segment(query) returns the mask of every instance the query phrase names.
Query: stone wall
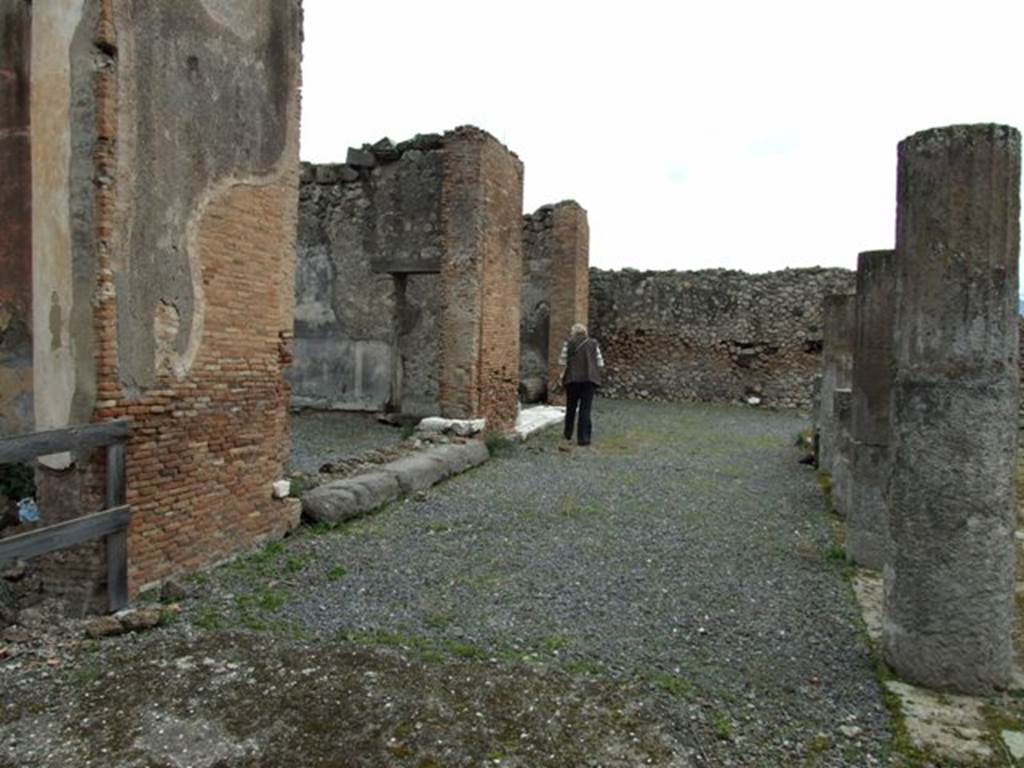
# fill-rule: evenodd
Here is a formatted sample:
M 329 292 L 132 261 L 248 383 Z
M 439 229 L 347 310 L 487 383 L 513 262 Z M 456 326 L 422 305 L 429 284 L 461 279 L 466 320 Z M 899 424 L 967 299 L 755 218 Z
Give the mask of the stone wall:
M 574 323 L 587 323 L 589 296 L 589 229 L 586 211 L 576 201 L 564 201 L 554 205 L 543 206 L 534 213 L 523 217 L 523 293 L 521 305 L 520 334 L 521 343 L 520 366 L 520 379 L 541 379 L 546 384 L 558 377 L 558 360 L 561 346 Z M 552 391 L 548 397 L 558 399 Z
M 301 166 L 295 324 L 295 365 L 289 374 L 295 405 L 352 410 L 382 410 L 391 405 L 410 412 L 434 413 L 438 411 L 436 301 L 437 276 L 429 274 L 411 274 L 396 281 L 390 274 L 373 269 L 385 258 L 424 259 L 435 273 L 441 249 L 440 213 L 443 166 L 440 135 L 430 135 L 396 145 L 386 142 L 357 151 L 352 158 L 357 164 Z
M 607 365 L 604 395 L 657 400 L 745 401 L 754 396 L 766 405 L 807 408 L 811 406 L 813 382 L 821 367 L 822 321 L 821 306 L 824 295 L 854 291 L 854 272 L 842 269 L 793 269 L 753 275 L 735 271 L 657 272 L 590 270 L 590 331 L 601 343 Z
M 441 413 L 452 417 L 488 416 L 496 426 L 514 420 L 518 374 L 518 328 L 521 244 L 522 165 L 514 155 L 483 130 L 465 126 L 443 134 L 422 135 L 396 145 L 387 139 L 349 151 L 346 164 L 303 166 L 300 199 L 300 225 L 296 295 L 296 364 L 291 374 L 295 406 L 379 410 L 390 407 L 420 415 Z
M 290 358 L 297 195 L 301 12 L 299 0 L 192 0 L 171 4 L 124 0 L 58 0 L 34 6 L 32 90 L 34 224 L 49 240 L 33 249 L 36 424 L 57 427 L 89 420 L 132 419 L 134 432 L 127 451 L 127 497 L 135 512 L 128 541 L 130 589 L 214 562 L 283 532 L 298 520 L 295 505 L 272 499 L 271 482 L 281 477 L 288 450 L 287 411 L 289 392 L 282 373 Z M 43 512 L 49 523 L 62 505 L 81 514 L 95 503 L 88 479 L 45 477 L 40 497 L 54 499 Z M 52 466 L 90 466 L 87 457 L 58 457 Z M 63 505 L 72 496 L 82 503 Z
M 33 426 L 32 398 L 31 279 L 31 219 L 30 94 L 29 87 L 31 44 L 31 4 L 25 0 L 0 0 L 0 107 L 0 276 L 0 428 L 0 436 L 31 431 Z

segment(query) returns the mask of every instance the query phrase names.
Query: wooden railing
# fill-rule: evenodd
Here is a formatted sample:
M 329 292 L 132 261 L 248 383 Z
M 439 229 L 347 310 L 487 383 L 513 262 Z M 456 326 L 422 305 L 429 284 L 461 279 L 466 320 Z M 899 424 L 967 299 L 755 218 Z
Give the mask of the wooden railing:
M 106 475 L 105 510 L 0 540 L 0 567 L 18 558 L 28 558 L 68 548 L 101 537 L 106 538 L 108 606 L 112 612 L 126 606 L 128 593 L 127 574 L 127 530 L 132 512 L 126 501 L 125 470 L 125 445 L 131 433 L 130 422 L 125 419 L 0 439 L 0 464 L 25 462 L 41 456 L 72 451 L 83 451 L 100 447 L 106 447 Z

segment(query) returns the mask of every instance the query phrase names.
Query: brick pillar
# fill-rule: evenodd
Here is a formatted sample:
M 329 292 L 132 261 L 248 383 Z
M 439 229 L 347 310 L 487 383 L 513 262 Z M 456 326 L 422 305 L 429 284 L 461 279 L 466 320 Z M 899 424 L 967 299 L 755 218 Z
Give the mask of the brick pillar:
M 562 345 L 567 338 L 573 323 L 587 323 L 589 302 L 589 228 L 586 210 L 573 200 L 557 204 L 552 212 L 553 224 L 549 231 L 552 243 L 552 270 L 547 378 L 548 382 L 555 382 L 560 374 L 559 357 Z M 564 403 L 564 393 L 553 395 L 549 386 L 549 402 Z
M 518 158 L 487 133 L 469 127 L 455 129 L 444 136 L 445 169 L 442 192 L 443 253 L 441 263 L 440 316 L 440 399 L 442 415 L 455 418 L 487 417 L 489 429 L 504 429 L 513 425 L 517 414 L 517 390 L 519 374 L 519 327 L 522 269 L 521 220 L 523 167 Z
M 825 297 L 823 304 L 823 366 L 819 412 L 819 467 L 822 471 L 831 473 L 837 437 L 837 425 L 834 413 L 834 391 L 838 388 L 850 388 L 852 381 L 852 348 L 851 337 L 855 314 L 854 296 L 850 294 L 833 294 Z
M 1020 135 L 1016 129 L 991 124 L 930 129 L 903 140 L 898 149 L 897 284 L 900 300 L 892 406 L 890 509 L 892 555 L 886 569 L 882 643 L 885 659 L 901 677 L 926 686 L 979 693 L 1009 685 L 1013 668 L 1014 607 L 1018 378 L 1017 298 L 1019 237 Z
M 30 98 L 31 6 L 27 0 L 0 0 L 0 107 L 0 419 L 0 436 L 28 432 L 33 429 L 31 308 L 32 285 L 31 168 L 30 145 Z
M 864 567 L 881 570 L 886 560 L 888 551 L 888 515 L 885 498 L 885 486 L 888 477 L 889 409 L 893 371 L 893 338 L 896 303 L 895 288 L 895 255 L 893 250 L 862 252 L 858 257 L 856 303 L 856 329 L 853 354 L 853 403 L 852 424 L 853 456 L 851 501 L 847 516 L 846 552 L 849 559 Z

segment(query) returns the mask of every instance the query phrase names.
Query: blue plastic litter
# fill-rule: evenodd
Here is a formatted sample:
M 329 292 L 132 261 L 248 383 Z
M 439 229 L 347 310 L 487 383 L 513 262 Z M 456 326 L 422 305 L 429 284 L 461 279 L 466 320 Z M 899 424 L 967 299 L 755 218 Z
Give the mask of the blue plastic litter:
M 18 519 L 20 523 L 37 522 L 40 520 L 39 511 L 34 498 L 23 498 L 17 504 Z

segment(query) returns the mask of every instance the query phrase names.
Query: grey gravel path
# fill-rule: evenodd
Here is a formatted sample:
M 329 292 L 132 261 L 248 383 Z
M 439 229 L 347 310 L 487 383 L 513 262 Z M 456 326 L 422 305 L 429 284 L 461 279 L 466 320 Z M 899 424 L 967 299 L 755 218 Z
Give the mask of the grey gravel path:
M 119 671 L 114 680 L 89 681 L 86 693 L 60 697 L 68 675 L 40 690 L 31 678 L 17 678 L 10 701 L 46 695 L 47 722 L 65 722 L 69 739 L 83 717 L 100 726 L 125 718 L 144 723 L 119 739 L 86 737 L 69 755 L 104 757 L 103 765 L 170 765 L 159 760 L 182 753 L 149 733 L 146 717 L 173 716 L 179 731 L 227 745 L 209 766 L 641 766 L 856 766 L 888 764 L 888 720 L 849 585 L 831 543 L 830 524 L 813 471 L 799 464 L 793 442 L 804 421 L 795 415 L 726 407 L 639 404 L 598 400 L 593 447 L 562 452 L 558 434 L 548 433 L 433 491 L 336 530 L 311 530 L 201 579 L 182 622 L 137 640 L 106 641 L 86 662 Z M 27 720 L 0 716 L 0 725 L 23 739 Z
M 320 412 L 306 410 L 291 414 L 290 421 L 292 448 L 289 469 L 294 472 L 314 472 L 325 462 L 331 459 L 350 457 L 361 453 L 366 450 L 394 445 L 402 440 L 402 429 L 377 422 L 375 414 L 348 412 Z

